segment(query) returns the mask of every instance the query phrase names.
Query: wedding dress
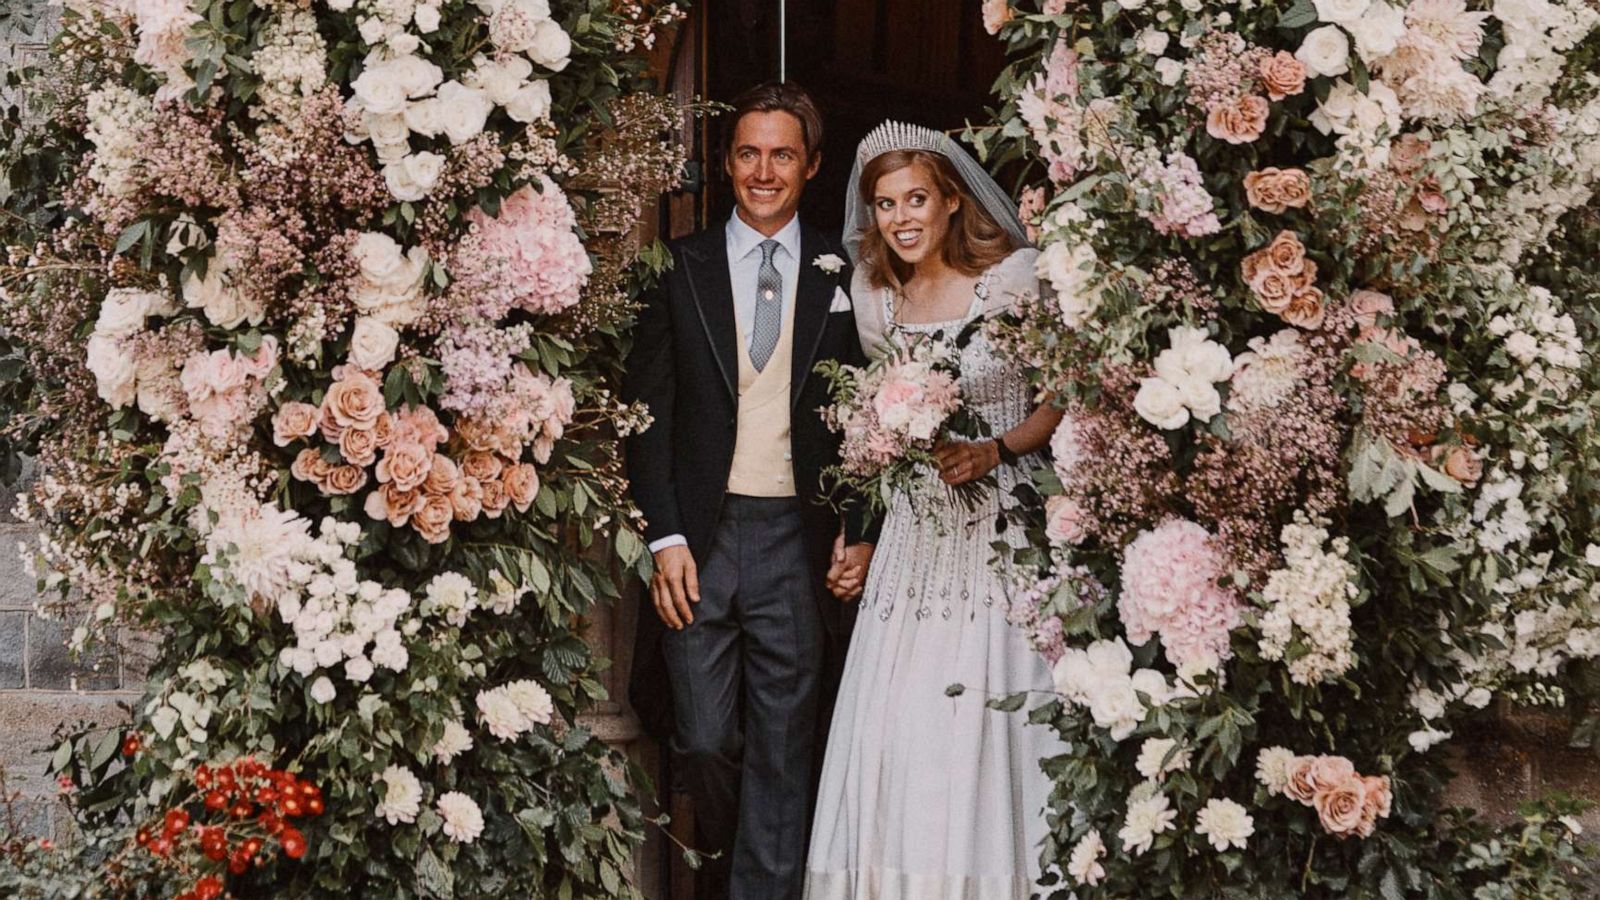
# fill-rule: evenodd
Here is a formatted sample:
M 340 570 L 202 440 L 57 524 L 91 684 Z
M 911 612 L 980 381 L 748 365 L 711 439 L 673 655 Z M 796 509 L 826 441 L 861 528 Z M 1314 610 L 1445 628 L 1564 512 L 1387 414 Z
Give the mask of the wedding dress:
M 997 517 L 1012 488 L 1043 461 L 1025 456 L 1021 465 L 996 468 L 997 487 L 970 512 L 954 499 L 933 469 L 925 472 L 914 497 L 901 491 L 893 495 L 869 571 L 828 742 L 807 868 L 806 900 L 1026 900 L 1040 874 L 1039 858 L 1050 786 L 1039 761 L 1065 750 L 1049 727 L 1027 724 L 1026 712 L 1006 713 L 986 709 L 986 698 L 1023 691 L 1054 691 L 1048 665 L 1007 618 L 1006 586 L 992 566 Z M 1025 292 L 1037 294 L 1035 250 L 1023 248 L 981 275 L 970 312 L 961 320 L 927 325 L 893 325 L 888 291 L 870 289 L 859 271 L 852 292 L 863 343 L 924 338 L 941 331 L 948 340 L 974 319 L 1002 312 Z M 960 353 L 960 386 L 965 402 L 1000 434 L 1020 424 L 1035 406 L 1022 370 L 998 355 L 981 332 Z M 961 696 L 946 696 L 952 683 L 965 686 Z M 1020 540 L 1015 528 L 1000 537 Z M 1034 694 L 1026 709 L 1045 699 Z

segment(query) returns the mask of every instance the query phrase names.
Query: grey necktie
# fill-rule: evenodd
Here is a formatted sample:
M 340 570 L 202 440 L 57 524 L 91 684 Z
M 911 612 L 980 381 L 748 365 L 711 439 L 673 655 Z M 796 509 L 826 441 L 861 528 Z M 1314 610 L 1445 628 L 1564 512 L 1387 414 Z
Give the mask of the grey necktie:
M 749 350 L 752 362 L 757 371 L 762 371 L 772 355 L 780 337 L 783 290 L 781 277 L 773 262 L 774 253 L 780 245 L 777 241 L 769 239 L 761 242 L 762 259 L 757 278 L 757 296 Z

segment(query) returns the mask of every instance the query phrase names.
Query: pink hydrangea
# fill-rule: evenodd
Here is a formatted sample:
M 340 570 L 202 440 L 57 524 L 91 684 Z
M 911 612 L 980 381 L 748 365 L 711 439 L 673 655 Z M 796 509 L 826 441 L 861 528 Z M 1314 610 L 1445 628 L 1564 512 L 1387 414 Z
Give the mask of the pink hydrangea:
M 1201 174 L 1194 159 L 1179 150 L 1169 154 L 1165 163 L 1154 152 L 1137 173 L 1136 190 L 1150 195 L 1155 202 L 1150 210 L 1141 212 L 1162 235 L 1174 234 L 1184 237 L 1197 237 L 1216 233 L 1222 226 L 1214 210 L 1214 202 L 1204 186 Z
M 278 349 L 275 337 L 267 336 L 255 352 L 248 355 L 238 355 L 227 349 L 196 353 L 187 358 L 179 376 L 179 382 L 188 401 L 189 412 L 200 425 L 203 432 L 212 437 L 225 438 L 250 420 L 266 398 L 261 384 L 278 362 Z
M 1188 520 L 1174 519 L 1141 534 L 1124 550 L 1121 594 L 1117 605 L 1130 642 L 1144 645 L 1153 635 L 1160 638 L 1168 660 L 1177 666 L 1213 667 L 1230 656 L 1229 632 L 1241 624 L 1240 602 L 1234 593 L 1220 586 L 1225 564 L 1212 536 L 1201 526 Z
M 454 267 L 459 280 L 457 295 L 468 299 L 477 314 L 487 321 L 497 321 L 512 307 L 543 314 L 557 313 L 577 304 L 593 266 L 576 231 L 575 215 L 563 191 L 546 177 L 539 187 L 525 186 L 503 200 L 498 215 L 491 217 L 480 209 L 471 210 L 467 217 L 473 228 L 457 250 Z

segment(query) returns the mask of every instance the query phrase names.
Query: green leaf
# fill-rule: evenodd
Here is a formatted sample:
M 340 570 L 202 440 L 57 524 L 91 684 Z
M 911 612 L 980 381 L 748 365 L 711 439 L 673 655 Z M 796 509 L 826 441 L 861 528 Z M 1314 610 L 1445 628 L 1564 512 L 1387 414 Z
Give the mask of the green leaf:
M 1278 22 L 1279 27 L 1285 29 L 1291 29 L 1300 28 L 1312 24 L 1317 21 L 1317 12 L 1312 0 L 1296 0 L 1295 4 L 1281 15 Z
M 452 897 L 454 892 L 452 872 L 439 858 L 431 848 L 425 848 L 415 868 L 419 884 L 426 895 L 437 897 Z

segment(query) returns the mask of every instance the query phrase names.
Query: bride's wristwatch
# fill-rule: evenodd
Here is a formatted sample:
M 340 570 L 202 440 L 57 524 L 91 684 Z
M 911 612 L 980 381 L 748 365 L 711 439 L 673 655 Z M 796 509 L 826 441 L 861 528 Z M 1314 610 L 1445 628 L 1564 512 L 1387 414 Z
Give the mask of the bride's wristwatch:
M 1001 463 L 1014 466 L 1020 462 L 1020 457 L 1012 450 L 1008 446 L 1002 437 L 998 437 L 993 439 L 996 446 Z

